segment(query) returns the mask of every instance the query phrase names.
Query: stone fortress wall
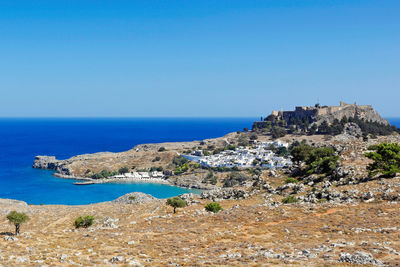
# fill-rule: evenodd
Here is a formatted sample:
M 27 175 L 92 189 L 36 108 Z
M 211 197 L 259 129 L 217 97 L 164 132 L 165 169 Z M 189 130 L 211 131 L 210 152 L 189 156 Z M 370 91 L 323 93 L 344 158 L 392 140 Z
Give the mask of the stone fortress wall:
M 271 114 L 281 118 L 287 121 L 292 118 L 296 119 L 297 118 L 303 119 L 304 117 L 308 118 L 315 123 L 319 125 L 323 121 L 328 121 L 326 122 L 331 123 L 336 119 L 340 120 L 345 117 L 349 118 L 352 117 L 358 117 L 367 121 L 378 122 L 389 126 L 389 122 L 385 119 L 384 119 L 375 111 L 371 105 L 366 105 L 348 104 L 344 102 L 340 102 L 340 106 L 312 106 L 314 107 L 297 106 L 294 111 L 273 111 Z

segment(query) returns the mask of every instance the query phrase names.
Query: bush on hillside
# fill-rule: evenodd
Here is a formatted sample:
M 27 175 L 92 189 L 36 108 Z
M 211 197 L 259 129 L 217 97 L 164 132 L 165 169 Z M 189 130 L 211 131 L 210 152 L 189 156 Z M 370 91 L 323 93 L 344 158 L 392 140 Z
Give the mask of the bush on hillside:
M 74 223 L 75 228 L 87 228 L 93 225 L 95 217 L 94 219 L 94 217 L 90 215 L 85 215 L 87 216 L 80 216 L 77 218 L 76 219 Z
M 273 128 L 272 126 L 271 133 L 272 137 L 276 139 L 277 138 L 283 137 L 285 136 L 287 132 L 286 129 L 280 126 L 274 126 Z
M 217 213 L 221 210 L 222 210 L 222 208 L 219 203 L 215 202 L 210 202 L 212 203 L 208 203 L 205 207 L 206 210 L 210 212 Z
M 294 195 L 290 195 L 282 199 L 282 202 L 286 204 L 294 203 L 298 202 L 298 200 Z
M 250 179 L 250 177 L 243 173 L 239 172 L 231 172 L 228 177 L 224 180 L 224 184 L 223 187 L 231 187 L 236 185 L 241 184 L 246 181 Z
M 394 177 L 398 173 L 400 173 L 400 145 L 396 143 L 381 143 L 381 144 L 369 147 L 369 150 L 373 150 L 373 152 L 369 152 L 365 154 L 366 157 L 373 160 L 373 163 L 369 164 L 367 167 L 370 177 L 374 176 L 378 174 L 382 175 L 384 177 Z
M 286 184 L 293 183 L 298 183 L 298 180 L 294 178 L 289 178 L 285 179 L 285 181 Z
M 15 235 L 18 235 L 20 232 L 20 225 L 29 220 L 29 217 L 24 213 L 20 213 L 16 211 L 11 211 L 7 216 L 7 218 L 10 222 L 14 224 L 15 228 Z
M 129 171 L 128 167 L 124 166 L 125 167 L 121 167 L 118 171 L 120 174 L 124 174 L 129 172 Z
M 329 147 L 321 147 L 315 148 L 309 145 L 303 143 L 294 148 L 291 152 L 292 158 L 293 156 L 293 161 L 298 162 L 304 162 L 306 165 L 306 170 L 305 170 L 307 174 L 323 174 L 330 175 L 335 170 L 337 166 L 338 156 L 336 156 L 333 148 Z
M 176 208 L 181 207 L 185 207 L 187 203 L 185 203 L 187 202 L 179 197 L 174 197 L 167 199 L 167 200 L 166 204 L 172 207 L 173 207 L 173 212 L 176 213 Z

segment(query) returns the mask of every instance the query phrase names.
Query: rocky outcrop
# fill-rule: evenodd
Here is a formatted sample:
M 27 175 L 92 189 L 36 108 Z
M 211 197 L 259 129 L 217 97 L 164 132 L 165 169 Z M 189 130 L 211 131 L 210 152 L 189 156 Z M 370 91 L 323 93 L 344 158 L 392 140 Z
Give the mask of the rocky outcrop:
M 371 264 L 375 266 L 384 266 L 384 264 L 380 261 L 376 259 L 369 253 L 361 251 L 358 251 L 354 254 L 352 254 L 344 252 L 345 253 L 340 253 L 340 258 L 339 262 L 354 264 L 364 265 L 365 264 Z
M 36 156 L 32 168 L 42 169 L 54 170 L 61 176 L 70 176 L 72 175 L 70 170 L 67 166 L 66 168 L 67 161 L 65 160 L 57 160 L 55 156 Z
M 380 116 L 378 112 L 374 110 L 374 108 L 370 105 L 364 105 L 348 104 L 341 101 L 340 106 L 331 106 L 318 108 L 317 114 L 316 115 L 315 120 L 319 125 L 322 121 L 326 121 L 331 124 L 335 119 L 340 120 L 345 117 L 350 118 L 356 117 L 362 119 L 366 121 L 377 122 L 386 125 L 390 125 L 388 121 Z
M 60 160 L 57 160 L 55 156 L 36 156 L 34 160 L 33 167 L 34 168 L 42 169 L 57 170 L 58 167 L 61 162 Z
M 209 191 L 203 192 L 200 197 L 203 199 L 209 199 L 213 201 L 219 201 L 225 199 L 244 199 L 248 197 L 249 196 L 247 192 L 241 189 L 231 188 L 229 189 L 217 189 Z
M 189 174 L 191 175 L 187 175 L 173 176 L 169 177 L 167 181 L 176 186 L 189 188 L 198 189 L 203 189 L 208 190 L 213 189 L 216 187 L 215 186 L 202 183 L 202 182 L 204 175 L 197 175 Z
M 156 198 L 148 194 L 143 193 L 139 192 L 132 192 L 134 193 L 129 193 L 122 196 L 112 201 L 113 203 L 124 204 L 131 204 L 144 203 L 151 202 L 157 200 Z
M 189 206 L 195 204 L 197 204 L 201 202 L 198 200 L 199 196 L 193 193 L 186 193 L 179 196 L 179 197 L 184 200 L 186 201 L 188 207 Z
M 339 106 L 320 106 L 318 105 L 309 107 L 301 106 L 297 106 L 294 111 L 272 111 L 271 116 L 275 118 L 275 121 L 283 120 L 287 122 L 299 120 L 305 121 L 306 120 L 318 126 L 323 122 L 327 122 L 329 124 L 333 123 L 336 120 L 341 120 L 346 117 L 347 118 L 358 118 L 366 121 L 377 122 L 384 125 L 391 125 L 388 121 L 380 116 L 378 112 L 370 105 L 365 105 L 349 104 L 341 102 Z M 263 121 L 255 122 L 254 121 L 253 128 L 265 128 L 267 122 Z
M 10 211 L 15 210 L 19 212 L 24 212 L 29 213 L 30 208 L 28 204 L 26 202 L 22 201 L 15 200 L 11 199 L 0 199 L 0 214 L 5 215 L 7 215 Z
M 350 122 L 345 124 L 343 132 L 344 134 L 356 137 L 358 137 L 362 136 L 362 131 L 360 127 L 356 123 Z

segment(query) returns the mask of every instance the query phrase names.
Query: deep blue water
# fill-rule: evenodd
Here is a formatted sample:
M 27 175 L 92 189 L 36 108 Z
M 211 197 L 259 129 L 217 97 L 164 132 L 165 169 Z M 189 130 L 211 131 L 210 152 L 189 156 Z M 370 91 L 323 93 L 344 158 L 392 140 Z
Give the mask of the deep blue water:
M 207 138 L 218 137 L 230 132 L 240 130 L 246 127 L 250 128 L 253 118 L 246 118 L 230 119 L 225 118 L 217 119 L 170 119 L 137 118 L 133 119 L 0 119 L 0 198 L 8 198 L 22 200 L 32 204 L 86 204 L 112 200 L 126 193 L 138 191 L 150 194 L 158 198 L 165 198 L 192 191 L 187 189 L 165 185 L 136 183 L 128 184 L 100 184 L 85 186 L 76 186 L 72 184 L 75 180 L 60 179 L 53 176 L 51 171 L 32 169 L 33 160 L 35 155 L 53 155 L 60 159 L 65 159 L 78 154 L 99 152 L 104 151 L 118 152 L 127 150 L 138 144 L 164 142 L 201 140 Z

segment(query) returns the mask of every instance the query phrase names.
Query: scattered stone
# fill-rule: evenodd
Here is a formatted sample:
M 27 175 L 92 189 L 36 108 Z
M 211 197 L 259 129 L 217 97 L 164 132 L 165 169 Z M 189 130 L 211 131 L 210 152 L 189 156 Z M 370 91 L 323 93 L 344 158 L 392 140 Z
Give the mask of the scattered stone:
M 225 199 L 244 199 L 248 197 L 249 196 L 247 192 L 241 189 L 231 188 L 227 189 L 218 189 L 207 191 L 204 192 L 200 195 L 201 199 L 210 199 L 214 201 L 219 201 Z
M 186 193 L 179 196 L 179 197 L 184 200 L 186 201 L 188 207 L 189 206 L 195 204 L 197 204 L 201 202 L 198 200 L 197 199 L 198 197 L 199 196 L 193 193 Z
M 340 257 L 339 262 L 344 262 L 352 264 L 372 264 L 376 266 L 383 266 L 383 264 L 381 261 L 374 259 L 372 255 L 370 253 L 358 251 L 354 253 L 356 254 L 344 253 L 340 253 Z
M 5 241 L 18 241 L 18 238 L 14 236 L 10 236 L 6 235 L 4 238 Z
M 116 263 L 121 262 L 124 260 L 123 256 L 116 256 L 112 257 L 109 261 L 112 263 Z

